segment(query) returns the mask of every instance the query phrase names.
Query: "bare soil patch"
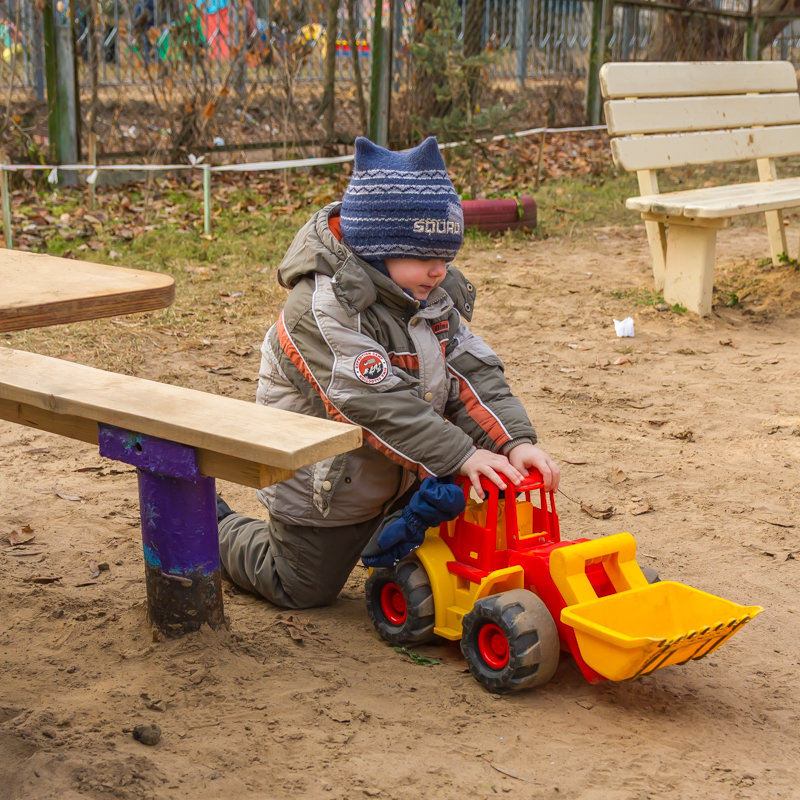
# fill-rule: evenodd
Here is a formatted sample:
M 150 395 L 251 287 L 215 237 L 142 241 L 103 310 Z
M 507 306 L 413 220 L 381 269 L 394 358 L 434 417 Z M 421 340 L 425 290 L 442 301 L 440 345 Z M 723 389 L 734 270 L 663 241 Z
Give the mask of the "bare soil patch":
M 720 235 L 719 303 L 705 320 L 637 304 L 653 285 L 642 229 L 597 229 L 588 237 L 520 243 L 464 252 L 458 263 L 479 288 L 474 328 L 494 345 L 539 431 L 542 445 L 563 465 L 560 523 L 565 539 L 630 531 L 637 539 L 641 564 L 657 567 L 661 575 L 738 602 L 764 605 L 766 611 L 710 657 L 626 683 L 589 685 L 565 655 L 551 684 L 506 698 L 489 694 L 468 675 L 457 645 L 419 647 L 437 666 L 421 666 L 381 642 L 368 621 L 363 602 L 364 569 L 358 566 L 334 607 L 300 612 L 283 612 L 225 583 L 228 630 L 205 630 L 176 641 L 155 637 L 145 618 L 143 569 L 135 472 L 78 443 L 0 422 L 0 563 L 5 576 L 0 591 L 0 798 L 178 798 L 191 796 L 281 798 L 525 798 L 591 800 L 645 800 L 667 798 L 798 798 L 800 641 L 797 616 L 800 423 L 797 400 L 800 371 L 800 274 L 790 265 L 764 269 L 755 260 L 768 249 L 763 231 L 737 228 Z M 168 331 L 143 333 L 135 369 L 138 374 L 243 397 L 254 397 L 257 356 L 236 355 L 231 323 L 211 320 L 206 345 L 193 348 Z M 255 514 L 260 508 L 249 490 L 221 484 L 230 505 Z M 131 735 L 139 724 L 158 724 L 162 738 L 149 747 Z M 97 364 L 78 338 L 55 354 Z M 632 316 L 636 337 L 616 338 L 613 321 Z M 110 348 L 128 319 L 103 322 Z M 582 506 L 614 509 L 609 518 L 596 520 Z M 34 534 L 26 544 L 8 545 L 11 531 Z M 3 340 L 20 347 L 21 334 Z

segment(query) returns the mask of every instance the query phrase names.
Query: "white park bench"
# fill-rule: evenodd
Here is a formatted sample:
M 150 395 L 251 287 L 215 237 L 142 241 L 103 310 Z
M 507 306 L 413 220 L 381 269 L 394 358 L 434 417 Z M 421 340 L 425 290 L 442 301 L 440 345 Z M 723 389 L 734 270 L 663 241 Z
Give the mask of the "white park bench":
M 599 72 L 613 157 L 617 167 L 636 172 L 641 195 L 627 199 L 626 207 L 642 214 L 649 242 L 656 288 L 662 290 L 665 301 L 704 315 L 711 311 L 717 229 L 727 226 L 734 216 L 764 212 L 773 263 L 788 255 L 782 210 L 800 206 L 800 177 L 778 178 L 774 158 L 800 154 L 800 103 L 794 66 L 787 61 L 761 62 L 647 62 L 605 63 Z M 759 180 L 659 193 L 658 171 L 666 168 L 754 160 Z

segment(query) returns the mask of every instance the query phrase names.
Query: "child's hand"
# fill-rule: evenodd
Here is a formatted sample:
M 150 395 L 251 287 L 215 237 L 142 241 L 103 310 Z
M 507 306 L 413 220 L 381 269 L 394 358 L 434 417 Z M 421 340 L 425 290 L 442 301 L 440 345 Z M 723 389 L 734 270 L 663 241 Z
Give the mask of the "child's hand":
M 506 490 L 506 484 L 502 476 L 506 477 L 516 484 L 522 480 L 525 474 L 512 464 L 506 456 L 483 449 L 478 449 L 463 463 L 459 471 L 463 475 L 469 478 L 477 494 L 482 501 L 485 497 L 484 492 L 480 484 L 480 475 L 484 476 L 494 483 L 502 490 Z
M 536 468 L 542 475 L 545 489 L 549 491 L 557 491 L 560 479 L 560 468 L 542 449 L 530 443 L 522 443 L 513 448 L 508 454 L 508 458 L 512 466 L 527 476 L 529 468 Z

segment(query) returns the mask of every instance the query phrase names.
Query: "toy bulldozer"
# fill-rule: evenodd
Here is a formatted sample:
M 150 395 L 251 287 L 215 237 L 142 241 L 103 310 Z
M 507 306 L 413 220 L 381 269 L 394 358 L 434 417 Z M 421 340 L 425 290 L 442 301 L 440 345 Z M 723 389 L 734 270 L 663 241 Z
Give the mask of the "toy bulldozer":
M 542 685 L 551 679 L 558 665 L 561 649 L 570 652 L 585 678 L 591 682 L 631 680 L 661 668 L 706 656 L 764 609 L 758 606 L 742 606 L 676 582 L 649 581 L 636 561 L 636 542 L 628 532 L 593 540 L 562 541 L 552 492 L 546 492 L 538 472 L 503 493 L 487 479 L 481 483 L 488 499 L 479 505 L 469 500 L 469 481 L 458 477 L 467 505 L 460 517 L 427 530 L 424 542 L 414 553 L 391 568 L 374 568 L 366 582 L 367 611 L 380 637 L 395 645 L 421 644 L 437 637 L 461 642 L 461 649 L 473 676 L 490 691 L 501 693 Z

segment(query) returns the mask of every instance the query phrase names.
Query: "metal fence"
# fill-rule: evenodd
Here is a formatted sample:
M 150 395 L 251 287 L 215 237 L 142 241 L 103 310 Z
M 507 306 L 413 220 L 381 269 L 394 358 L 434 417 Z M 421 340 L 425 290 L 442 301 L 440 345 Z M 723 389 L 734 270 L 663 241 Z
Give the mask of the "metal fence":
M 419 28 L 419 0 L 341 0 L 336 33 L 329 37 L 325 28 L 327 4 L 318 0 L 0 0 L 0 145 L 22 159 L 42 160 L 41 151 L 57 142 L 63 164 L 97 150 L 99 158 L 111 159 L 121 154 L 186 154 L 191 148 L 325 147 L 350 136 L 349 127 L 366 130 L 364 94 L 371 76 L 374 8 L 382 8 L 381 27 L 393 30 L 393 85 L 399 101 L 373 103 L 378 109 L 391 107 L 400 135 L 414 124 L 409 102 L 420 85 L 412 75 L 414 34 Z M 754 14 L 753 0 L 705 0 L 706 6 L 679 7 L 661 0 L 460 0 L 460 35 L 466 50 L 476 44 L 495 54 L 486 70 L 511 106 L 533 105 L 538 124 L 600 123 L 599 68 L 604 60 L 627 61 L 782 58 L 800 65 L 800 22 L 793 15 Z M 361 102 L 340 113 L 338 126 L 323 129 L 318 109 L 325 56 L 333 50 L 340 84 L 354 80 L 358 65 L 363 85 L 350 95 Z M 65 100 L 45 108 L 44 24 L 58 29 L 54 49 L 68 45 L 69 54 L 63 62 L 50 59 L 50 81 Z M 76 81 L 55 75 L 54 63 L 78 63 Z M 517 88 L 529 81 L 535 91 L 522 94 Z M 73 126 L 68 135 L 58 113 Z
M 347 2 L 341 2 L 338 31 L 330 38 L 325 30 L 325 4 L 311 0 L 277 3 L 266 0 L 65 0 L 60 4 L 74 26 L 79 57 L 84 67 L 89 62 L 92 9 L 97 8 L 100 18 L 95 35 L 100 39 L 99 83 L 103 86 L 140 85 L 148 80 L 143 66 L 154 62 L 178 80 L 204 68 L 204 78 L 224 81 L 231 60 L 238 55 L 247 81 L 276 82 L 287 54 L 297 59 L 295 80 L 320 81 L 326 49 L 334 46 L 339 77 L 344 80 L 353 78 L 353 50 L 357 51 L 364 76 L 369 78 L 371 33 L 375 3 L 359 0 L 354 5 L 355 41 L 351 41 Z M 641 60 L 683 57 L 745 57 L 748 26 L 760 36 L 760 45 L 750 47 L 752 57 L 789 59 L 800 65 L 800 26 L 790 18 L 753 17 L 748 0 L 708 0 L 708 6 L 674 11 L 660 2 L 593 0 L 483 0 L 482 38 L 484 46 L 498 54 L 489 73 L 502 79 L 583 78 L 588 72 L 593 45 L 615 60 Z M 45 89 L 41 15 L 35 11 L 35 0 L 0 0 L 0 86 L 24 88 L 43 100 Z M 394 52 L 398 72 L 406 60 L 416 12 L 414 0 L 390 0 L 381 4 L 386 18 L 390 1 L 394 6 Z M 188 64 L 182 45 L 188 35 L 196 38 L 200 46 Z M 466 15 L 470 0 L 462 0 L 462 12 Z M 604 21 L 599 30 L 596 21 L 598 17 Z

